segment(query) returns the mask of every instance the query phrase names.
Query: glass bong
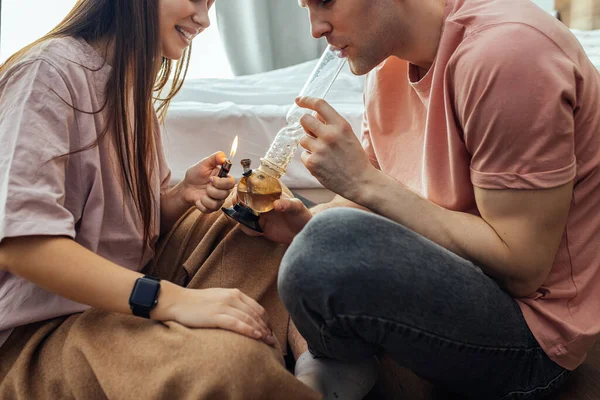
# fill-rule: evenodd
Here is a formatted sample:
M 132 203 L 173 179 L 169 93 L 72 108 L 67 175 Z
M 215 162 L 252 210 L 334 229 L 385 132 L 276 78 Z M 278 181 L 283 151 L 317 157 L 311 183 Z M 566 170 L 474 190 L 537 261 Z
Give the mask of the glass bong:
M 250 169 L 251 160 L 245 159 L 241 161 L 244 172 L 237 185 L 238 203 L 231 208 L 222 208 L 223 212 L 231 218 L 256 231 L 262 232 L 259 222 L 259 215 L 274 209 L 273 202 L 281 197 L 282 191 L 282 186 L 279 179 L 284 175 L 301 139 L 306 134 L 300 123 L 301 117 L 306 114 L 314 115 L 317 113 L 312 110 L 301 108 L 294 103 L 287 112 L 286 119 L 287 125 L 279 131 L 264 158 L 260 160 L 260 166 L 254 170 Z M 346 61 L 341 50 L 328 46 L 309 77 L 299 95 L 320 98 L 324 98 L 344 65 Z

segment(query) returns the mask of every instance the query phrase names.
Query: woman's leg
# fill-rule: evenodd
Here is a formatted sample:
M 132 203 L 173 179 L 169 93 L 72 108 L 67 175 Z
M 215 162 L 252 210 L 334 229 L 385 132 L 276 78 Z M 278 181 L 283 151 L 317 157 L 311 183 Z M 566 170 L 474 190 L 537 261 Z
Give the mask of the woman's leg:
M 381 351 L 387 352 L 401 365 L 439 385 L 464 396 L 489 399 L 512 398 L 511 393 L 525 393 L 534 398 L 551 390 L 566 376 L 566 371 L 547 357 L 531 333 L 516 302 L 476 266 L 396 223 L 376 215 L 352 209 L 333 209 L 317 215 L 293 242 L 283 259 L 279 279 L 279 291 L 299 331 L 307 340 L 312 352 L 316 355 L 348 362 L 359 362 Z
M 16 329 L 0 351 L 0 399 L 131 399 L 280 399 L 283 393 L 289 399 L 318 399 L 318 395 L 299 382 L 284 368 L 279 351 L 256 340 L 228 331 L 213 329 L 189 329 L 175 323 L 161 323 L 125 315 L 90 310 L 81 314 Z
M 281 351 L 256 340 L 223 330 L 207 329 L 189 329 L 175 323 L 164 324 L 135 317 L 90 310 L 85 313 L 17 328 L 0 351 L 0 399 L 136 398 L 159 399 L 187 398 L 202 399 L 315 399 L 320 397 L 296 379 L 284 368 Z M 220 212 L 207 215 L 190 209 L 158 244 L 155 260 L 145 268 L 145 272 L 190 288 L 237 287 L 258 301 L 269 313 L 273 330 L 281 343 L 286 343 L 289 317 L 277 294 L 277 271 L 285 247 L 265 240 L 246 236 Z
M 282 345 L 281 350 L 285 353 L 286 349 L 289 314 L 281 302 L 277 289 L 277 277 L 279 265 L 287 246 L 274 243 L 260 237 L 251 237 L 246 235 L 239 229 L 239 225 L 233 222 L 221 212 L 204 214 L 192 208 L 179 220 L 168 234 L 163 237 L 157 246 L 157 250 L 153 263 L 146 268 L 145 272 L 189 288 L 198 289 L 218 287 L 223 288 L 237 288 L 260 303 L 268 313 L 275 336 Z

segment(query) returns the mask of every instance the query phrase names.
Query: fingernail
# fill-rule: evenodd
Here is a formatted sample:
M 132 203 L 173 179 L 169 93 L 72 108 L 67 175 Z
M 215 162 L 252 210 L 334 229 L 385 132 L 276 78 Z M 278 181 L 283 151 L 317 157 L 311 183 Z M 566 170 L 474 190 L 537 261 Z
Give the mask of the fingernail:
M 254 336 L 258 339 L 262 337 L 262 333 L 258 330 L 255 330 L 254 332 Z
M 214 177 L 211 176 L 209 179 L 209 180 L 211 183 L 214 182 Z
M 276 344 L 276 340 L 274 336 L 271 334 L 266 337 L 266 339 L 267 343 L 271 345 L 272 345 Z

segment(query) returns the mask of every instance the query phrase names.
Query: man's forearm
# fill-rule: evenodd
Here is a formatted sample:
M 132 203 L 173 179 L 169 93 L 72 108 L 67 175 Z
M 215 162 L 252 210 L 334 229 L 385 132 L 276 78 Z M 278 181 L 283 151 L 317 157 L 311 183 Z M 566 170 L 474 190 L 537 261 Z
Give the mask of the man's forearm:
M 512 255 L 510 250 L 493 228 L 481 217 L 466 213 L 449 210 L 439 206 L 417 195 L 389 176 L 377 170 L 377 174 L 357 196 L 356 201 L 378 214 L 397 222 L 456 254 L 475 263 L 483 269 L 485 273 L 497 279 L 504 284 L 507 290 L 516 296 L 522 296 L 531 289 L 528 287 L 521 290 L 522 285 L 529 279 L 526 269 L 522 268 Z
M 330 202 L 319 204 L 311 208 L 310 210 L 313 215 L 331 208 L 344 207 L 354 208 L 363 210 L 370 211 L 370 210 L 343 197 L 337 194 Z

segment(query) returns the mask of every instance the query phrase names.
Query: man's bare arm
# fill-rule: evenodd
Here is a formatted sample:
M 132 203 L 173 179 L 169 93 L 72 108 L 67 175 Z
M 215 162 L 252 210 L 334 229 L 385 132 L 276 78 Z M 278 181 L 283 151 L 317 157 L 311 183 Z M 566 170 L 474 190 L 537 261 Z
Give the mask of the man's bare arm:
M 556 188 L 540 190 L 490 190 L 475 188 L 475 198 L 481 217 L 466 213 L 451 211 L 436 205 L 412 192 L 386 174 L 376 170 L 365 188 L 356 194 L 355 201 L 381 215 L 396 221 L 458 255 L 477 264 L 489 275 L 499 280 L 514 297 L 523 297 L 535 292 L 548 276 L 563 235 L 572 196 L 572 182 Z

